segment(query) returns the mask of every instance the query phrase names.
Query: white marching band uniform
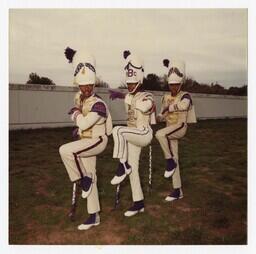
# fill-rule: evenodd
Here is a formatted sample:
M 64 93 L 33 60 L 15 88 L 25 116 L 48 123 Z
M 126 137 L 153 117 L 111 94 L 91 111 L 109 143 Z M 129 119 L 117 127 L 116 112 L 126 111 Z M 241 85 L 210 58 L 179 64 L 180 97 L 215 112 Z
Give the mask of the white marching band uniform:
M 168 84 L 180 84 L 179 90 L 176 96 L 172 96 L 170 92 L 165 94 L 162 99 L 162 105 L 159 117 L 166 122 L 166 127 L 157 131 L 155 135 L 160 144 L 164 154 L 165 159 L 168 160 L 173 159 L 176 165 L 174 172 L 168 173 L 168 171 L 165 172 L 165 177 L 169 177 L 172 176 L 172 183 L 174 189 L 180 189 L 180 194 L 179 198 L 182 198 L 183 194 L 181 190 L 182 185 L 181 181 L 179 165 L 178 146 L 178 140 L 182 138 L 186 134 L 187 128 L 187 123 L 195 123 L 196 119 L 194 107 L 190 94 L 186 92 L 180 90 L 181 86 L 184 81 L 185 76 L 185 64 L 182 62 L 176 61 L 178 62 L 173 61 L 171 64 L 170 69 L 168 76 Z M 168 201 L 172 201 L 176 199 L 175 197 L 169 197 L 169 196 L 165 199 Z M 182 76 L 175 73 L 174 68 L 178 68 L 176 69 L 183 74 Z
M 153 136 L 153 132 L 150 126 L 151 123 L 155 123 L 154 117 L 154 113 L 152 113 L 153 102 L 153 98 L 151 93 L 145 92 L 138 92 L 134 95 L 128 93 L 125 98 L 125 108 L 128 115 L 127 123 L 127 127 L 123 126 L 118 126 L 114 127 L 113 132 L 114 143 L 113 158 L 118 158 L 122 161 L 128 161 L 128 163 L 131 167 L 132 171 L 129 175 L 130 179 L 133 201 L 138 201 L 144 199 L 139 176 L 139 160 L 142 147 L 149 145 L 151 141 Z
M 159 142 L 163 151 L 165 159 L 174 158 L 177 165 L 174 173 L 172 178 L 173 182 L 173 188 L 180 188 L 181 184 L 179 168 L 178 157 L 178 140 L 182 138 L 186 133 L 187 127 L 187 123 L 195 122 L 191 120 L 194 114 L 194 108 L 191 104 L 191 99 L 190 95 L 186 92 L 181 91 L 174 97 L 170 94 L 164 94 L 162 101 L 162 106 L 161 113 L 167 107 L 169 106 L 168 111 L 160 115 L 165 119 L 166 123 L 166 127 L 157 131 L 155 135 Z
M 142 147 L 148 146 L 153 138 L 153 132 L 150 126 L 151 124 L 155 124 L 155 117 L 153 97 L 151 93 L 140 91 L 139 88 L 143 81 L 143 65 L 141 60 L 134 55 L 130 55 L 129 51 L 128 57 L 125 57 L 127 62 L 125 69 L 127 86 L 130 83 L 137 84 L 135 88 L 125 96 L 125 100 L 124 100 L 126 112 L 128 116 L 127 122 L 127 126 L 117 126 L 113 128 L 113 137 L 114 141 L 113 158 L 118 158 L 125 169 L 125 174 L 120 176 L 116 175 L 111 182 L 112 185 L 118 184 L 123 180 L 126 175 L 129 175 L 130 183 L 131 184 L 132 198 L 135 205 L 140 205 L 134 208 L 135 210 L 125 212 L 125 216 L 132 216 L 139 212 L 144 211 L 144 205 L 143 200 L 144 198 L 141 186 L 139 174 L 139 160 Z
M 71 181 L 74 182 L 78 180 L 83 176 L 90 176 L 93 180 L 92 188 L 87 198 L 87 209 L 89 214 L 91 214 L 100 211 L 98 192 L 97 188 L 96 163 L 96 156 L 105 150 L 109 138 L 106 136 L 111 134 L 112 122 L 111 117 L 104 102 L 94 94 L 82 102 L 82 114 L 77 115 L 76 124 L 79 128 L 78 131 L 80 138 L 81 139 L 61 146 L 60 149 L 60 154 L 69 176 Z M 78 98 L 80 95 L 80 91 L 76 96 L 76 103 Z
M 86 179 L 92 179 L 92 183 L 90 188 L 87 193 L 83 191 L 82 196 L 87 199 L 87 209 L 89 214 L 94 214 L 99 212 L 100 210 L 99 198 L 97 186 L 96 165 L 96 156 L 104 151 L 107 145 L 108 140 L 107 136 L 111 134 L 112 130 L 112 120 L 107 106 L 103 100 L 94 93 L 89 98 L 83 98 L 82 94 L 80 91 L 75 94 L 75 110 L 72 115 L 72 118 L 78 128 L 79 140 L 62 145 L 59 149 L 59 152 L 65 166 L 71 182 L 75 182 L 78 180 L 82 180 L 86 177 L 90 177 Z M 73 84 L 78 85 L 95 84 L 95 62 L 93 57 L 83 52 L 78 52 L 74 54 L 73 62 L 75 79 Z M 89 229 L 91 225 L 80 226 L 80 229 Z
M 144 71 L 142 61 L 128 51 L 124 51 L 124 56 L 127 62 L 125 67 L 126 79 L 127 85 L 132 84 L 135 88 L 127 94 L 124 101 L 126 112 L 128 116 L 127 122 L 127 126 L 116 126 L 112 131 L 112 119 L 106 103 L 93 92 L 88 98 L 80 91 L 76 93 L 74 100 L 75 107 L 71 111 L 72 115 L 71 118 L 78 128 L 79 140 L 62 145 L 59 149 L 59 152 L 71 182 L 75 182 L 80 181 L 83 191 L 82 196 L 87 199 L 87 207 L 88 213 L 92 215 L 89 219 L 78 227 L 78 229 L 87 229 L 100 223 L 99 216 L 100 206 L 97 186 L 96 165 L 96 156 L 104 151 L 107 145 L 108 139 L 108 135 L 113 134 L 114 143 L 113 154 L 113 158 L 119 159 L 119 165 L 117 173 L 111 181 L 111 184 L 116 185 L 121 183 L 128 174 L 131 186 L 132 197 L 134 204 L 125 214 L 125 216 L 131 216 L 144 211 L 144 198 L 139 175 L 139 161 L 142 148 L 149 145 L 153 137 L 153 132 L 150 124 L 156 124 L 154 99 L 151 93 L 139 90 L 143 81 Z M 168 74 L 168 84 L 180 84 L 178 93 L 174 96 L 170 93 L 166 93 L 162 99 L 162 107 L 159 116 L 160 119 L 166 121 L 166 127 L 157 131 L 155 135 L 161 146 L 164 156 L 167 161 L 167 165 L 171 165 L 172 169 L 165 172 L 165 177 L 172 177 L 173 188 L 179 190 L 177 196 L 168 196 L 166 200 L 171 201 L 182 198 L 181 183 L 178 153 L 178 140 L 186 134 L 187 124 L 196 122 L 195 112 L 190 94 L 179 90 L 185 78 L 185 64 L 182 62 L 172 62 Z M 93 57 L 86 52 L 77 52 L 68 48 L 68 52 L 65 56 L 73 63 L 74 71 L 74 84 L 78 86 L 95 85 L 96 78 L 95 61 Z M 163 64 L 169 68 L 169 59 L 167 64 Z M 88 190 L 83 186 L 91 186 Z

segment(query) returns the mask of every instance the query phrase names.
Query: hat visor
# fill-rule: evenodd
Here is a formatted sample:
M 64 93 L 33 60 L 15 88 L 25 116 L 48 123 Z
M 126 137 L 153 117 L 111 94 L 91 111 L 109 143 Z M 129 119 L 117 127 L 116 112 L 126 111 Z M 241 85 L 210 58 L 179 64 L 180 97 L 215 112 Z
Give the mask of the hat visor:
M 75 79 L 74 82 L 75 85 L 94 85 L 95 83 L 95 79 L 84 79 L 78 78 L 80 79 Z
M 183 82 L 171 81 L 173 82 L 168 82 L 169 85 L 177 85 L 182 83 Z
M 176 77 L 172 76 L 170 76 L 168 79 L 168 84 L 176 84 L 183 83 L 183 79 L 184 81 L 183 77 L 174 76 Z
M 129 84 L 133 83 L 137 83 L 140 82 L 136 79 L 132 80 L 134 79 L 132 79 L 126 80 L 126 83 Z

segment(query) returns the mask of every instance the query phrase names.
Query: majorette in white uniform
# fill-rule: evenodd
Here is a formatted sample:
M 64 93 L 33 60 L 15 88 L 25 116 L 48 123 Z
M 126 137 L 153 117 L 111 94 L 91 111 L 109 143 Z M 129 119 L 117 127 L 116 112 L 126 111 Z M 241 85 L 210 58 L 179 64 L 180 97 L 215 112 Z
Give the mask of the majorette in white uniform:
M 78 226 L 78 230 L 85 230 L 100 223 L 99 213 L 100 209 L 99 199 L 97 187 L 96 164 L 96 156 L 102 152 L 103 152 L 107 145 L 108 137 L 106 137 L 112 133 L 112 120 L 107 106 L 104 101 L 93 92 L 96 79 L 95 61 L 93 56 L 91 56 L 87 51 L 80 51 L 76 52 L 68 47 L 65 52 L 67 58 L 73 63 L 74 73 L 74 85 L 78 86 L 80 90 L 75 96 L 75 107 L 71 109 L 71 118 L 78 128 L 79 140 L 62 145 L 59 149 L 60 154 L 70 179 L 73 183 L 79 180 L 82 188 L 82 197 L 87 199 L 87 209 L 90 216 L 84 223 Z
M 115 185 L 121 183 L 127 175 L 129 175 L 133 200 L 134 204 L 129 210 L 125 212 L 124 216 L 131 216 L 144 211 L 144 199 L 139 176 L 139 160 L 142 147 L 149 145 L 152 139 L 153 135 L 150 125 L 151 123 L 155 123 L 154 103 L 152 94 L 147 92 L 141 91 L 140 87 L 143 81 L 143 75 L 144 71 L 142 62 L 139 58 L 128 51 L 124 51 L 124 57 L 126 61 L 125 69 L 126 81 L 129 93 L 125 97 L 125 107 L 128 115 L 127 126 L 117 126 L 113 128 L 114 147 L 113 154 L 113 158 L 118 158 L 120 162 L 115 176 L 111 181 L 111 184 Z
M 181 87 L 185 80 L 185 63 L 181 61 L 170 61 L 166 59 L 163 62 L 168 69 L 168 82 L 169 88 L 171 92 L 164 95 L 162 99 L 162 104 L 161 111 L 157 118 L 160 121 L 166 121 L 166 127 L 157 131 L 155 135 L 159 142 L 163 151 L 166 162 L 167 163 L 166 168 L 164 175 L 167 179 L 172 176 L 173 189 L 175 189 L 166 197 L 165 201 L 171 201 L 179 199 L 183 197 L 181 180 L 179 166 L 178 151 L 178 140 L 182 138 L 186 133 L 187 127 L 187 123 L 195 123 L 196 119 L 194 107 L 192 103 L 191 95 L 187 92 L 181 91 Z

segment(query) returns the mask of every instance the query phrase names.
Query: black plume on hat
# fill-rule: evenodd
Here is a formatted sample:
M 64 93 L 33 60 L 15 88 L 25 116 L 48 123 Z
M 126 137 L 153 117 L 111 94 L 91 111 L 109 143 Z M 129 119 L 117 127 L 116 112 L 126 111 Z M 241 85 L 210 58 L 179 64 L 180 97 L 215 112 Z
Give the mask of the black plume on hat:
M 126 50 L 123 52 L 123 56 L 125 59 L 131 54 L 129 50 Z
M 168 68 L 169 64 L 170 61 L 168 59 L 164 59 L 163 61 L 163 65 Z
M 73 57 L 75 54 L 77 52 L 69 47 L 66 48 L 64 53 L 66 57 L 69 61 L 69 63 L 72 63 Z

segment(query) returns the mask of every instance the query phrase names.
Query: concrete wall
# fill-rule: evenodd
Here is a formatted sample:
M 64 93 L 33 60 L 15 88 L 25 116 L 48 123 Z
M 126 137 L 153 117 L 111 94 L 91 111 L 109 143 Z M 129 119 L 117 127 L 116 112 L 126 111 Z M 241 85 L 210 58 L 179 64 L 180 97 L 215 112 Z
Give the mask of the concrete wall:
M 9 89 L 9 125 L 10 129 L 23 129 L 47 127 L 55 127 L 74 126 L 67 113 L 73 106 L 73 98 L 77 89 L 72 87 L 39 85 L 24 85 L 10 84 Z M 198 119 L 223 118 L 230 117 L 228 118 L 247 117 L 247 97 L 241 96 L 209 95 L 205 94 L 192 94 L 193 101 Z M 114 124 L 123 123 L 125 122 L 126 117 L 124 110 L 123 100 L 120 99 L 113 101 L 109 99 L 108 89 L 104 88 L 97 88 L 96 91 L 104 100 L 108 105 L 111 112 Z M 160 103 L 163 92 L 153 92 L 157 107 L 160 111 Z

